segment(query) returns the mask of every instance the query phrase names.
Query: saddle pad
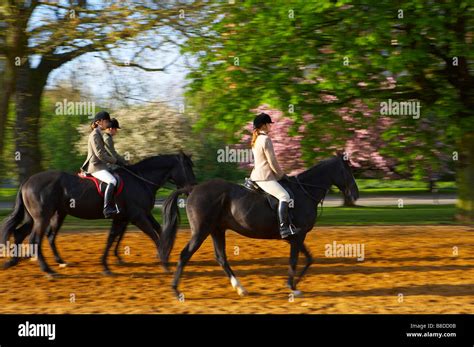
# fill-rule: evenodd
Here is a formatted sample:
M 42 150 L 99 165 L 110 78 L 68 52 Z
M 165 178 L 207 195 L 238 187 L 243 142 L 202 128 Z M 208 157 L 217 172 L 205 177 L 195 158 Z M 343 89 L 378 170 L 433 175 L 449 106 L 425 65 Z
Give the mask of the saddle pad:
M 94 176 L 82 173 L 78 173 L 77 175 L 81 178 L 83 179 L 87 179 L 93 181 L 96 187 L 98 193 L 102 198 L 104 195 L 105 189 L 107 184 L 94 177 Z M 114 195 L 117 196 L 122 192 L 124 186 L 124 182 L 118 174 L 114 173 L 114 177 L 117 179 L 118 183 L 118 187 L 115 191 Z

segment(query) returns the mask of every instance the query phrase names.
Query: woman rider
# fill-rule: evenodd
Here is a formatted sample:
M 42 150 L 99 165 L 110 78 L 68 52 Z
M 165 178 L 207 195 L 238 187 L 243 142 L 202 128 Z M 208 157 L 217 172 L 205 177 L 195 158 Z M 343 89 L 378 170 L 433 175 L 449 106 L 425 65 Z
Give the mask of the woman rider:
M 108 165 L 111 170 L 115 169 L 118 165 L 121 166 L 128 165 L 127 160 L 118 153 L 115 149 L 113 137 L 118 133 L 118 129 L 121 129 L 118 121 L 116 118 L 112 118 L 107 128 L 103 133 L 103 138 L 105 147 L 109 154 L 117 160 L 117 165 L 112 165 Z
M 102 131 L 108 128 L 111 120 L 109 113 L 102 111 L 95 115 L 94 119 L 91 125 L 92 131 L 89 136 L 88 141 L 88 156 L 81 169 L 107 184 L 104 196 L 104 209 L 103 211 L 105 218 L 110 218 L 118 213 L 114 200 L 114 191 L 117 184 L 116 178 L 108 171 L 107 164 L 114 164 L 118 161 L 106 151 L 102 135 Z
M 289 212 L 289 203 L 291 199 L 288 193 L 278 182 L 281 178 L 286 177 L 277 160 L 274 151 L 272 141 L 268 135 L 271 129 L 272 120 L 268 114 L 264 113 L 260 113 L 254 120 L 253 124 L 254 128 L 251 145 L 254 158 L 254 168 L 251 174 L 250 179 L 254 181 L 261 189 L 279 200 L 278 213 L 280 233 L 282 238 L 286 238 L 297 233 L 297 230 L 290 227 L 288 214 Z

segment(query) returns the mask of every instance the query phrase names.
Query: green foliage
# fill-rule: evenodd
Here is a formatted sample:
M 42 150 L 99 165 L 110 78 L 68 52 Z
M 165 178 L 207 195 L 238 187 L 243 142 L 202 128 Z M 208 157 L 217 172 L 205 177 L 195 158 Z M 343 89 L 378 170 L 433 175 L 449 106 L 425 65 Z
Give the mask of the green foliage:
M 398 173 L 419 180 L 429 178 L 439 179 L 435 173 L 454 169 L 450 155 L 460 134 L 474 127 L 472 110 L 473 104 L 472 76 L 468 67 L 472 62 L 473 45 L 467 35 L 472 23 L 472 5 L 465 1 L 435 2 L 412 0 L 401 3 L 385 0 L 361 3 L 357 1 L 307 1 L 303 0 L 266 2 L 248 0 L 225 6 L 210 5 L 208 15 L 214 20 L 205 28 L 206 37 L 190 38 L 183 51 L 197 57 L 198 65 L 189 76 L 190 82 L 187 97 L 200 117 L 197 129 L 209 128 L 218 130 L 224 138 L 231 140 L 235 135 L 253 116 L 249 112 L 264 103 L 274 108 L 280 109 L 301 124 L 305 114 L 315 115 L 303 143 L 306 163 L 312 163 L 316 155 L 327 156 L 332 153 L 313 153 L 312 148 L 322 147 L 321 137 L 330 136 L 335 146 L 342 146 L 355 130 L 337 114 L 337 110 L 355 100 L 361 100 L 377 111 L 381 102 L 390 99 L 401 101 L 415 100 L 421 103 L 421 117 L 418 121 L 409 116 L 394 116 L 394 121 L 385 135 L 387 145 L 383 153 L 399 159 Z M 337 97 L 336 101 L 328 102 L 323 99 L 326 94 Z M 360 125 L 365 123 L 362 113 L 355 121 Z M 392 86 L 387 85 L 388 75 L 397 82 Z M 452 57 L 458 57 L 459 66 L 452 66 Z M 426 117 L 428 124 L 421 124 Z
M 84 160 L 84 156 L 76 150 L 75 145 L 81 135 L 77 129 L 79 125 L 90 122 L 86 115 L 59 115 L 55 114 L 55 99 L 44 97 L 41 117 L 40 122 L 40 137 L 41 149 L 43 156 L 42 166 L 48 169 L 54 169 L 74 173 L 78 172 Z
M 196 174 L 198 182 L 201 182 L 216 178 L 220 178 L 239 183 L 243 183 L 244 177 L 248 177 L 250 173 L 249 170 L 239 168 L 238 163 L 218 162 L 218 151 L 223 149 L 230 144 L 226 143 L 220 136 L 204 131 L 197 135 L 200 143 L 201 143 L 199 156 L 193 159 L 195 166 L 194 170 Z

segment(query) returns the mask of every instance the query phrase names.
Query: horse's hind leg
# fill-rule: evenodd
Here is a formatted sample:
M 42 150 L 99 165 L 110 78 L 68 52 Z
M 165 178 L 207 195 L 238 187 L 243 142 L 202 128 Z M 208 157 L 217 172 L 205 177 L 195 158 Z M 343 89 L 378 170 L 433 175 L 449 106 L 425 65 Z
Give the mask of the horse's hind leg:
M 237 292 L 241 296 L 246 296 L 247 292 L 235 275 L 231 268 L 227 258 L 225 248 L 226 250 L 225 230 L 217 230 L 211 233 L 214 245 L 214 249 L 217 262 L 220 264 L 229 278 L 232 286 Z
M 54 275 L 57 273 L 51 269 L 45 260 L 42 250 L 42 244 L 43 238 L 49 223 L 46 222 L 50 220 L 50 218 L 45 218 L 41 216 L 34 218 L 33 233 L 36 240 L 37 252 L 38 261 L 40 266 L 41 270 L 45 272 L 49 275 Z
M 188 243 L 183 249 L 180 255 L 180 259 L 177 266 L 172 284 L 172 288 L 176 296 L 180 299 L 180 293 L 178 289 L 178 286 L 185 266 L 192 256 L 200 247 L 204 241 L 209 235 L 208 228 L 197 228 L 192 231 L 191 239 Z
M 25 238 L 31 233 L 33 226 L 33 220 L 29 219 L 19 228 L 14 231 L 14 243 L 18 245 L 22 244 Z M 18 257 L 13 257 L 3 264 L 3 267 L 6 269 L 14 266 L 18 264 L 20 260 L 20 257 L 16 256 Z
M 56 243 L 55 244 L 57 234 L 63 223 L 66 216 L 65 214 L 61 214 L 58 212 L 52 217 L 51 222 L 47 232 L 47 235 L 50 246 L 54 254 L 55 259 L 56 263 L 61 264 L 65 264 L 65 262 L 60 255 L 57 248 Z

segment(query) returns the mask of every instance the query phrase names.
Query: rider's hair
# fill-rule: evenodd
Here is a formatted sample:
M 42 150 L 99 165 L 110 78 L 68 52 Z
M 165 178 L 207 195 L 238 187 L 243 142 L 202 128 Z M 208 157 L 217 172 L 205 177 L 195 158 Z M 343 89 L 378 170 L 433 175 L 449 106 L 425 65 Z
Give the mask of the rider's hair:
M 252 147 L 254 147 L 254 145 L 258 137 L 261 133 L 260 134 L 261 129 L 267 124 L 263 124 L 258 128 L 254 128 L 252 132 L 251 148 Z
M 254 147 L 254 145 L 256 141 L 259 134 L 259 131 L 261 131 L 257 128 L 253 130 L 252 134 L 251 147 Z
M 91 122 L 90 128 L 91 126 L 91 130 L 93 130 L 98 127 L 98 126 L 97 122 L 93 122 L 92 124 Z

